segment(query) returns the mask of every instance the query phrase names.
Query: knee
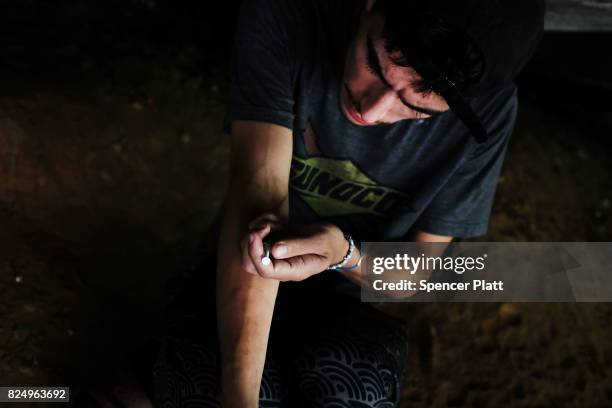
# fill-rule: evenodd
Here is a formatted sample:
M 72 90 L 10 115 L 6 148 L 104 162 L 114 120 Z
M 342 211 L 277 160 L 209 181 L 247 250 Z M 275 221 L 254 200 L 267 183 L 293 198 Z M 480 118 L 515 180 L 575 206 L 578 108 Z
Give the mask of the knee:
M 184 339 L 172 337 L 166 337 L 161 341 L 156 361 L 153 368 L 153 378 L 155 393 L 156 406 L 166 407 L 170 408 L 183 406 L 188 402 L 198 403 L 198 406 L 215 408 L 220 406 L 220 373 L 218 361 L 218 354 L 215 349 L 205 344 L 200 344 Z
M 167 408 L 187 406 L 195 406 L 207 408 L 220 408 L 221 392 L 219 354 L 218 346 L 214 343 L 200 343 L 177 337 L 166 337 L 161 342 L 153 372 L 156 406 Z M 280 374 L 275 364 L 267 358 L 262 377 L 259 398 L 260 405 L 269 408 L 280 407 L 281 399 Z
M 301 354 L 296 361 L 298 389 L 301 399 L 308 402 L 307 406 L 346 406 L 346 404 L 357 407 L 393 407 L 398 403 L 401 386 L 401 378 L 400 367 L 373 352 L 350 342 L 336 342 L 332 343 L 320 344 Z

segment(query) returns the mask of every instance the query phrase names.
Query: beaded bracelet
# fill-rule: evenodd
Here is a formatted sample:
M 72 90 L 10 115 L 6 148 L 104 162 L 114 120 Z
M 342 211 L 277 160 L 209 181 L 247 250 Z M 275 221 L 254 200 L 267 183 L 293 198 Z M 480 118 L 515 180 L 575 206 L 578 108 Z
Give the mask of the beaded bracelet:
M 328 267 L 329 270 L 337 270 L 345 265 L 352 256 L 355 249 L 355 245 L 354 241 L 350 235 L 345 233 L 345 237 L 349 244 L 349 248 L 346 255 L 344 257 L 341 261 Z
M 343 267 L 337 268 L 334 270 L 342 272 L 343 271 L 350 271 L 356 269 L 361 266 L 362 261 L 364 257 L 361 253 L 359 259 L 355 265 L 348 267 Z

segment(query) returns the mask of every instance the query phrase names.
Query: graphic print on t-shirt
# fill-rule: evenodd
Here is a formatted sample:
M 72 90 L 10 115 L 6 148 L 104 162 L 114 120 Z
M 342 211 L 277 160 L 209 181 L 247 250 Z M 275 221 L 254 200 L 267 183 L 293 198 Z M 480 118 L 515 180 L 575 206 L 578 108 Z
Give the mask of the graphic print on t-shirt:
M 370 178 L 350 160 L 327 157 L 322 156 L 316 142 L 316 136 L 309 123 L 304 133 L 304 143 L 306 150 L 310 157 L 305 158 L 295 154 L 292 159 L 290 178 L 290 187 L 299 193 L 300 197 L 321 217 L 355 214 L 371 214 L 386 217 L 407 205 L 408 197 L 403 193 L 395 189 L 383 186 Z

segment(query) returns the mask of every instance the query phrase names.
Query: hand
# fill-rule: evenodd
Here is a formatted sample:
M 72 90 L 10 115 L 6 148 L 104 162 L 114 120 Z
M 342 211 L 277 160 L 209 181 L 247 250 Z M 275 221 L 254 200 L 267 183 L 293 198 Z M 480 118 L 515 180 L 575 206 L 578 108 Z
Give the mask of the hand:
M 348 251 L 349 245 L 342 231 L 332 223 L 322 223 L 299 225 L 283 226 L 275 216 L 267 214 L 254 220 L 249 226 L 249 232 L 242 242 L 243 256 L 242 263 L 244 269 L 248 272 L 265 278 L 276 279 L 282 281 L 300 281 L 325 270 L 331 265 L 341 261 Z M 271 251 L 274 258 L 270 265 L 263 265 L 261 259 L 264 251 L 263 240 L 272 231 L 278 231 L 282 238 L 273 244 Z

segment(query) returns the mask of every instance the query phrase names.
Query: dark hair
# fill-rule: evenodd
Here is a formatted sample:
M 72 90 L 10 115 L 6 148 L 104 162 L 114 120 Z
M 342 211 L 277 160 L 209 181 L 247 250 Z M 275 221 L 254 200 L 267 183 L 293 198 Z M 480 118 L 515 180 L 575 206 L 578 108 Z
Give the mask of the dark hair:
M 414 85 L 419 92 L 435 92 L 439 94 L 446 94 L 450 87 L 455 87 L 460 92 L 466 89 L 469 85 L 477 83 L 484 71 L 484 59 L 482 53 L 477 45 L 463 30 L 456 28 L 440 19 L 419 9 L 426 0 L 413 1 L 409 0 L 377 0 L 372 12 L 380 12 L 385 19 L 383 34 L 386 50 L 390 55 L 399 52 L 399 56 L 391 58 L 394 63 L 401 66 L 411 66 L 423 80 Z

